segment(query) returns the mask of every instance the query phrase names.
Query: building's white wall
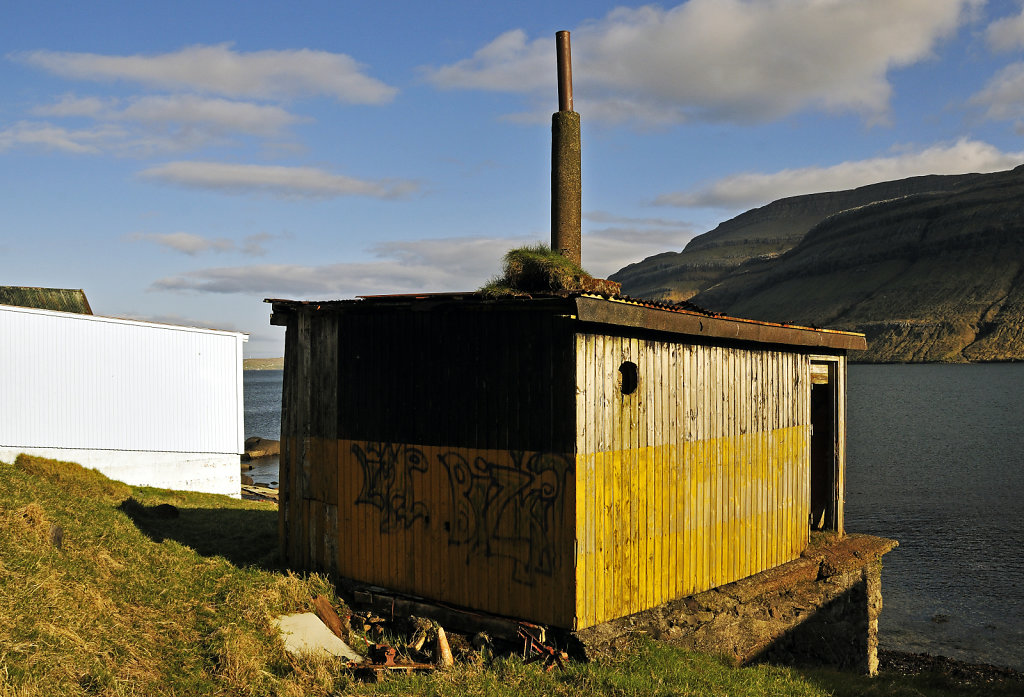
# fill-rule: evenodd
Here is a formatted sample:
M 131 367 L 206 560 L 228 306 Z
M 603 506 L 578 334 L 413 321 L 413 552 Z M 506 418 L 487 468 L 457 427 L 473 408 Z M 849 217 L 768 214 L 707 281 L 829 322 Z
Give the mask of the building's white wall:
M 0 305 L 0 448 L 26 453 L 29 449 L 52 449 L 58 459 L 75 460 L 70 454 L 57 451 L 132 451 L 140 453 L 176 453 L 183 464 L 193 455 L 223 454 L 233 456 L 235 464 L 244 449 L 242 382 L 242 352 L 243 334 Z M 153 469 L 151 479 L 132 483 L 184 488 L 190 476 L 183 471 L 170 479 Z M 232 475 L 237 487 L 238 471 Z
M 21 454 L 73 462 L 98 470 L 107 477 L 132 485 L 221 494 L 239 498 L 241 484 L 239 455 L 219 453 L 166 453 L 158 452 L 40 448 L 8 448 L 0 446 L 0 462 L 12 462 Z

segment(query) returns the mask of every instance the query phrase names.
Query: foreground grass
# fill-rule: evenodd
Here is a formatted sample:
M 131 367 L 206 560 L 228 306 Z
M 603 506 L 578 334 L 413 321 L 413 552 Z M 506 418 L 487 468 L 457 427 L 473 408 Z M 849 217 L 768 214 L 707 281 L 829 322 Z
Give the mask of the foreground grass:
M 73 464 L 21 457 L 15 465 L 0 463 L 0 696 L 71 695 L 506 695 L 516 697 L 539 695 L 892 695 L 1015 694 L 1010 687 L 962 687 L 935 676 L 866 678 L 828 671 L 803 672 L 769 665 L 734 669 L 715 657 L 691 654 L 651 641 L 638 641 L 633 649 L 590 664 L 572 663 L 567 671 L 547 673 L 516 658 L 469 661 L 451 670 L 371 684 L 357 683 L 337 660 L 287 658 L 270 621 L 281 613 L 311 610 L 311 598 L 324 593 L 339 607 L 343 604 L 323 577 L 294 575 L 276 567 L 276 510 L 272 505 L 199 494 L 130 487 Z M 59 548 L 54 542 L 58 527 L 62 532 Z

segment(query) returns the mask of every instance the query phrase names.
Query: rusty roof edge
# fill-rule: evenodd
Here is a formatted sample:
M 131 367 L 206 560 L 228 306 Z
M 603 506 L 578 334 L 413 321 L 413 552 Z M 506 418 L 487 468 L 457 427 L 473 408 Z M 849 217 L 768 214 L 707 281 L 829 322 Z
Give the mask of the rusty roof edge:
M 694 336 L 797 346 L 818 347 L 839 350 L 863 350 L 868 348 L 864 334 L 841 330 L 825 329 L 731 317 L 657 302 L 595 293 L 578 293 L 497 300 L 483 298 L 474 293 L 424 293 L 378 296 L 361 296 L 351 299 L 320 301 L 265 299 L 265 303 L 272 303 L 272 313 L 292 312 L 302 307 L 317 310 L 333 308 L 367 306 L 378 307 L 420 304 L 429 301 L 445 304 L 471 298 L 479 300 L 481 305 L 502 304 L 532 304 L 541 301 L 566 302 L 575 307 L 577 318 L 582 321 L 647 329 Z M 271 324 L 284 324 L 284 318 L 271 316 Z
M 698 336 L 765 343 L 828 348 L 846 350 L 863 350 L 867 348 L 866 338 L 863 334 L 838 330 L 828 330 L 721 316 L 710 316 L 687 310 L 649 306 L 638 302 L 595 295 L 581 295 L 576 298 L 577 316 L 580 321 L 625 326 Z

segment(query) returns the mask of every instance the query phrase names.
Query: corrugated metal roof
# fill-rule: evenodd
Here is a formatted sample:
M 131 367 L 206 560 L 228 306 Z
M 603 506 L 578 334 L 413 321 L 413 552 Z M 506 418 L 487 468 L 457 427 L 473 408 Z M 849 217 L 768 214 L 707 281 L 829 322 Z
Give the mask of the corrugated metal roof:
M 475 292 L 459 293 L 432 293 L 359 296 L 354 299 L 326 301 L 304 301 L 280 299 L 264 299 L 272 304 L 274 313 L 303 308 L 319 310 L 385 307 L 423 303 L 467 302 L 478 305 L 509 306 L 562 300 L 572 303 L 575 317 L 581 321 L 721 339 L 837 349 L 863 350 L 868 345 L 862 333 L 731 317 L 707 310 L 687 302 L 671 303 L 595 293 L 565 293 L 494 299 Z
M 92 315 L 93 313 L 83 290 L 76 289 L 0 286 L 0 305 L 5 305 L 67 312 Z

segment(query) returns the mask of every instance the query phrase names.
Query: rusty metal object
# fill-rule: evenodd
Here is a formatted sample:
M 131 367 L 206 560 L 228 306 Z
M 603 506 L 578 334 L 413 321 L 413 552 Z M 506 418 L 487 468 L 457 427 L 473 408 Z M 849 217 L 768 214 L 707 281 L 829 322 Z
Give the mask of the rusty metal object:
M 370 646 L 368 650 L 368 654 L 371 660 L 374 665 L 392 666 L 396 665 L 395 659 L 397 652 L 395 648 L 389 645 L 377 643 Z
M 573 111 L 573 93 L 570 36 L 570 31 L 557 31 L 556 36 L 556 52 L 559 111 Z
M 348 667 L 357 677 L 378 682 L 382 680 L 384 675 L 395 672 L 403 673 L 426 672 L 434 670 L 435 666 L 426 663 L 406 662 L 400 662 L 396 661 L 397 652 L 395 648 L 386 644 L 379 643 L 368 646 L 368 655 L 369 661 L 365 663 L 349 662 Z
M 523 656 L 525 664 L 529 664 L 543 660 L 545 671 L 550 672 L 556 667 L 564 670 L 568 659 L 568 654 L 544 643 L 527 626 L 520 626 L 519 635 L 524 641 Z

